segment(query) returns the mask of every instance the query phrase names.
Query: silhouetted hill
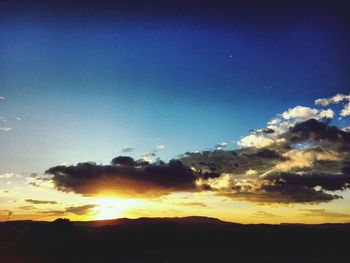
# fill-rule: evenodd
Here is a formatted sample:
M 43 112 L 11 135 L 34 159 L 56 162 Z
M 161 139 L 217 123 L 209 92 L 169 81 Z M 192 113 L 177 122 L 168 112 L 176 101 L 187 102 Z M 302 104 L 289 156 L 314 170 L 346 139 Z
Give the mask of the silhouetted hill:
M 174 263 L 199 262 L 203 263 L 226 262 L 234 262 L 303 263 L 348 262 L 348 238 L 350 234 L 350 224 L 325 224 L 315 225 L 293 224 L 270 225 L 264 224 L 251 224 L 247 225 L 225 222 L 215 218 L 199 217 L 185 217 L 181 218 L 159 218 L 119 219 L 84 222 L 71 222 L 67 220 L 57 220 L 53 222 L 18 221 L 0 223 L 0 262 L 93 262 L 158 263 L 163 262 Z
M 190 216 L 188 217 L 163 217 L 155 218 L 143 217 L 135 219 L 123 218 L 108 220 L 84 221 L 75 221 L 74 224 L 81 226 L 94 226 L 98 227 L 103 226 L 124 225 L 142 225 L 147 224 L 147 225 L 176 223 L 181 224 L 193 224 L 191 225 L 198 224 L 236 224 L 222 221 L 216 218 L 205 217 L 197 216 Z

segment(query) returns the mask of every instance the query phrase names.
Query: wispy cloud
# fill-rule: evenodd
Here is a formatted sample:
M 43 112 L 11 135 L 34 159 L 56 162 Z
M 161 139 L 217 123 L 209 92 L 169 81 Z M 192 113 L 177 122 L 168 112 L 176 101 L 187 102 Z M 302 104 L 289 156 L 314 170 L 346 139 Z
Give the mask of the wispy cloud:
M 0 131 L 8 132 L 12 131 L 12 128 L 8 127 L 0 127 Z
M 298 211 L 300 211 L 302 216 L 313 217 L 317 217 L 336 218 L 350 218 L 350 214 L 344 213 L 335 212 L 329 211 L 325 209 L 302 209 Z
M 136 148 L 125 146 L 121 149 L 122 154 L 123 153 L 130 153 L 134 151 L 135 149 Z
M 278 215 L 264 211 L 259 210 L 254 213 L 253 214 L 254 217 L 263 217 L 267 218 L 266 217 L 270 218 L 275 217 L 279 217 Z
M 156 144 L 154 151 L 154 152 L 158 152 L 163 150 L 164 148 L 165 150 L 165 145 L 161 144 L 157 145 Z
M 24 200 L 29 203 L 36 204 L 57 204 L 57 201 L 47 200 L 41 200 L 29 199 Z
M 3 173 L 5 174 L 0 174 L 0 179 L 7 179 L 11 178 L 15 176 L 15 174 L 11 173 Z
M 181 203 L 176 203 L 176 205 L 183 206 L 199 207 L 203 208 L 207 208 L 208 206 L 208 205 L 202 202 L 179 202 Z

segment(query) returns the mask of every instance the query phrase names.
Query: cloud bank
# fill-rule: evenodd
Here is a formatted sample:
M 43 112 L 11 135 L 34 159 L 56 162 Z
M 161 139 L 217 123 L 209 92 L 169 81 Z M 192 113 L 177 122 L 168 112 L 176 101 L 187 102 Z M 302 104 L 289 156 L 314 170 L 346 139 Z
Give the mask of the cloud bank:
M 90 162 L 80 163 L 70 166 L 57 166 L 49 168 L 46 173 L 51 175 L 56 188 L 62 191 L 72 191 L 79 194 L 88 195 L 110 194 L 137 197 L 147 197 L 164 195 L 176 192 L 208 192 L 236 200 L 242 200 L 259 203 L 314 203 L 327 202 L 342 198 L 342 192 L 350 188 L 350 133 L 336 126 L 330 124 L 336 113 L 331 109 L 319 109 L 297 106 L 286 111 L 270 121 L 265 128 L 257 130 L 242 138 L 237 144 L 241 147 L 236 150 L 225 150 L 226 145 L 220 144 L 211 151 L 195 152 L 187 152 L 177 159 L 167 162 L 159 161 L 152 163 L 144 159 L 136 160 L 127 156 L 120 156 L 113 159 L 109 165 L 103 165 Z M 339 95 L 331 98 L 316 100 L 317 105 L 325 106 L 347 100 L 349 96 Z

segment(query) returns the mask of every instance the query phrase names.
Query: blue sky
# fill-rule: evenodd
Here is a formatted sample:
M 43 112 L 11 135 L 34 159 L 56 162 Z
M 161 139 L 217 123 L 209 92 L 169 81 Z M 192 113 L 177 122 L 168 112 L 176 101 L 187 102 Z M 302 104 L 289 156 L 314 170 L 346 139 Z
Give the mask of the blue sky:
M 0 95 L 6 98 L 0 102 L 0 115 L 9 119 L 4 125 L 14 129 L 10 132 L 0 132 L 0 172 L 43 172 L 46 168 L 59 163 L 74 163 L 85 161 L 107 162 L 119 154 L 124 146 L 134 147 L 135 151 L 130 154 L 136 158 L 161 144 L 166 146 L 159 154 L 162 159 L 169 159 L 187 151 L 211 149 L 218 142 L 236 140 L 253 129 L 261 127 L 277 114 L 297 105 L 312 106 L 315 99 L 348 92 L 349 83 L 349 54 L 345 51 L 349 40 L 344 29 L 328 17 L 321 21 L 317 15 L 301 19 L 286 19 L 269 26 L 259 24 L 259 19 L 250 23 L 239 23 L 229 22 L 229 26 L 222 26 L 218 23 L 197 23 L 180 16 L 177 20 L 150 16 L 144 23 L 132 16 L 121 21 L 102 21 L 94 17 L 80 23 L 71 22 L 68 16 L 57 20 L 48 18 L 40 19 L 30 13 L 23 17 L 8 15 L 0 27 Z

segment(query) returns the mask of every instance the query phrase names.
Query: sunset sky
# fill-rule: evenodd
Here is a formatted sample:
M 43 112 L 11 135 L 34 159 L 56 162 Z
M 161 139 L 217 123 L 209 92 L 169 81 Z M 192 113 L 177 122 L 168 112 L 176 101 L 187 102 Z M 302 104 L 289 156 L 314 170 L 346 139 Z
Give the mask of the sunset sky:
M 99 4 L 92 1 L 52 4 L 31 5 L 23 1 L 7 1 L 0 4 L 0 221 L 21 219 L 48 220 L 64 217 L 74 220 L 90 220 L 123 217 L 166 217 L 195 215 L 208 216 L 241 223 L 291 223 L 350 222 L 350 41 L 348 12 L 339 4 L 317 4 L 313 1 L 260 1 L 229 3 L 204 1 L 200 5 L 193 1 L 179 1 L 175 4 L 152 1 L 148 4 L 138 1 L 103 2 Z

